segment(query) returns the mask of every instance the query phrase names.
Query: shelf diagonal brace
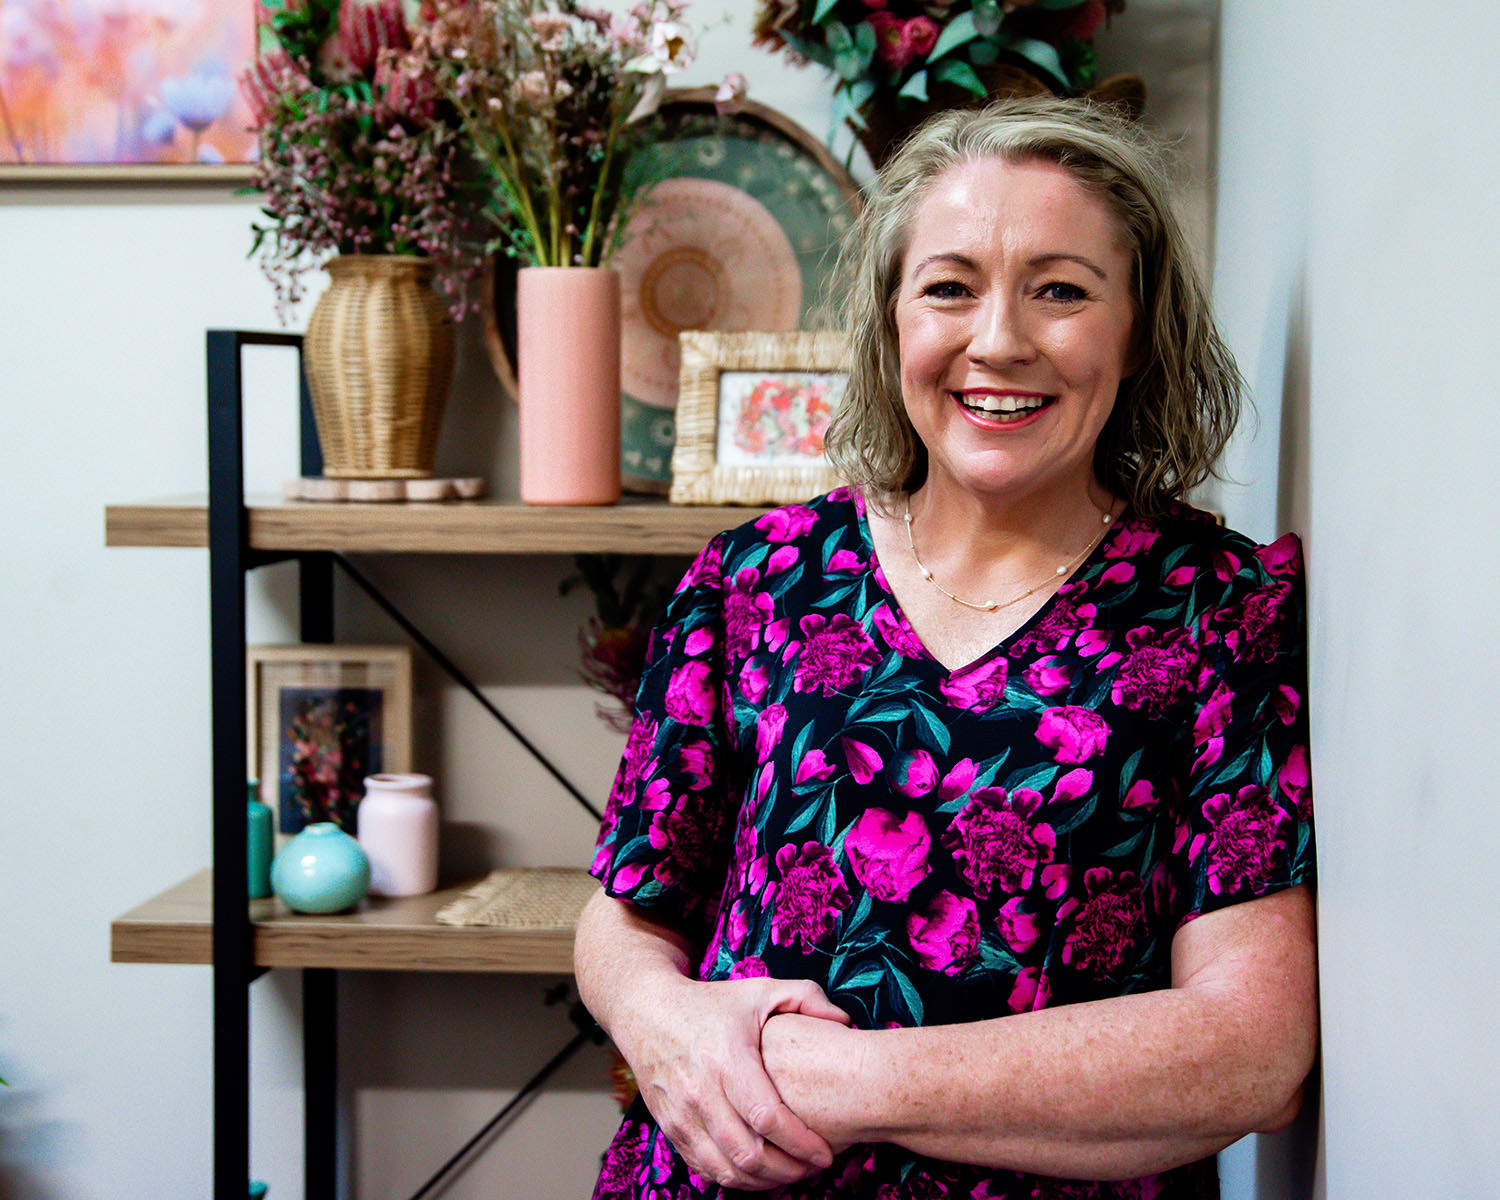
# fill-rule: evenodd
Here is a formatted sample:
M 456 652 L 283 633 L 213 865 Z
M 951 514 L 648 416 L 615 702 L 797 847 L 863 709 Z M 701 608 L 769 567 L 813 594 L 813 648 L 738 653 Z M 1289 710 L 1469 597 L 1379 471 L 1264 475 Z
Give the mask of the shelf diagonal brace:
M 333 553 L 333 560 L 364 593 L 422 648 L 432 660 L 479 703 L 558 783 L 572 798 L 596 820 L 602 820 L 602 814 L 572 781 L 568 779 L 543 751 L 532 742 L 477 686 L 473 681 L 386 596 L 342 554 Z
M 413 1194 L 412 1200 L 422 1200 L 463 1162 L 477 1146 L 533 1093 L 537 1090 L 591 1038 L 587 1032 L 579 1032 L 574 1038 L 516 1092 L 497 1114 L 479 1130 Z

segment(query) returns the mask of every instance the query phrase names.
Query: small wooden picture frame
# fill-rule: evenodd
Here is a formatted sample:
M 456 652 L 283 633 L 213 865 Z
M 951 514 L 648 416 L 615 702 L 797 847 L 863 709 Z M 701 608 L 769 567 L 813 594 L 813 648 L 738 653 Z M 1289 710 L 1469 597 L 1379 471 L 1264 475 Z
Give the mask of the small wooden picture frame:
M 823 435 L 843 395 L 848 369 L 847 343 L 843 334 L 828 332 L 726 332 L 694 331 L 680 333 L 681 369 L 670 501 L 676 504 L 781 504 L 802 502 L 839 485 L 839 477 L 823 458 Z
M 357 812 L 366 776 L 382 772 L 404 773 L 411 771 L 413 651 L 407 646 L 331 645 L 247 646 L 248 777 L 261 780 L 260 798 L 272 808 L 278 844 L 316 821 L 332 821 L 350 834 L 357 832 Z

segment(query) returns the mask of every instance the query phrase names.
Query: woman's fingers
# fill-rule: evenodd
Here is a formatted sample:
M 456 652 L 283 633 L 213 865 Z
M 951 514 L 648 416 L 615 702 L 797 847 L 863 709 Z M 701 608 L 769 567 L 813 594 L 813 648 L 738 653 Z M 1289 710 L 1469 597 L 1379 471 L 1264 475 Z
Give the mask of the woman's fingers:
M 835 1021 L 846 1026 L 851 1025 L 851 1018 L 847 1013 L 832 1002 L 817 984 L 809 980 L 785 981 L 790 987 L 789 994 L 771 1011 L 786 1013 L 794 1012 L 811 1017 Z

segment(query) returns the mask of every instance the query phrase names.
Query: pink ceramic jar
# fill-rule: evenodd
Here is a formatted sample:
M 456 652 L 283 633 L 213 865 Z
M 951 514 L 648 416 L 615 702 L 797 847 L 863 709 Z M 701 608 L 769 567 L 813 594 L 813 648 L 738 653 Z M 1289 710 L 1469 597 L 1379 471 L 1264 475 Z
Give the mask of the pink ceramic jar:
M 376 774 L 365 779 L 365 796 L 358 806 L 357 825 L 359 842 L 370 861 L 371 873 L 370 894 L 391 897 L 421 895 L 432 891 L 437 887 L 439 818 L 430 776 L 419 774 Z

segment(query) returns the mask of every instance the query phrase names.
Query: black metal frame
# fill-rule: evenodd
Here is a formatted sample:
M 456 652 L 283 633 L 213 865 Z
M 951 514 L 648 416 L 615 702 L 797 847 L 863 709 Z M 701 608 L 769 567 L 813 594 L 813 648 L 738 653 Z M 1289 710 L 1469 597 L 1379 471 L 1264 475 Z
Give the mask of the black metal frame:
M 342 555 L 327 551 L 298 554 L 269 554 L 251 549 L 244 493 L 242 349 L 256 345 L 296 348 L 299 358 L 300 422 L 300 471 L 306 477 L 321 474 L 323 465 L 305 372 L 301 370 L 303 335 L 210 329 L 207 336 L 212 775 L 214 1098 L 214 1200 L 243 1200 L 250 1174 L 250 1103 L 249 984 L 266 971 L 253 963 L 253 929 L 247 909 L 248 877 L 244 774 L 247 701 L 245 576 L 254 568 L 295 558 L 299 565 L 299 637 L 310 644 L 334 641 L 333 573 L 335 564 L 519 742 L 583 808 L 597 819 L 600 813 L 571 781 L 494 705 L 462 671 Z M 338 1193 L 337 972 L 330 968 L 305 968 L 302 973 L 305 1196 L 333 1200 Z M 416 1194 L 416 1200 L 471 1161 L 473 1150 L 590 1038 L 580 1033 L 533 1075 L 491 1120 L 441 1166 Z

